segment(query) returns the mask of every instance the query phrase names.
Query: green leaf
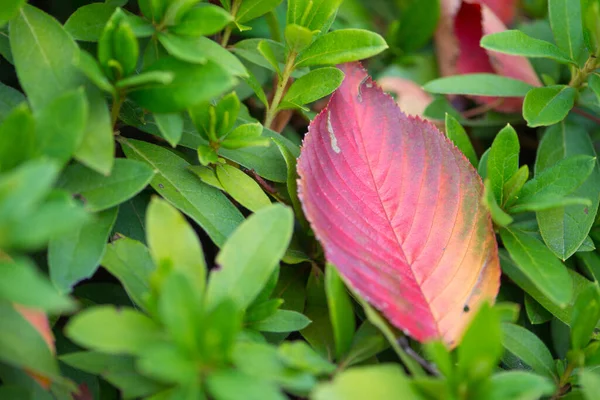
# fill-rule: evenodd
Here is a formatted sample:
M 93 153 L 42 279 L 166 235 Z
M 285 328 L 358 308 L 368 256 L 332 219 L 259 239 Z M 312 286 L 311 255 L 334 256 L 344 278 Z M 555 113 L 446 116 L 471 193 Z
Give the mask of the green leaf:
M 183 132 L 183 120 L 181 114 L 177 113 L 172 113 L 170 114 L 154 114 L 154 120 L 162 135 L 172 147 L 176 147 L 180 140 Z
M 506 97 L 524 97 L 533 87 L 527 83 L 519 80 L 494 74 L 479 73 L 477 74 L 470 74 L 450 76 L 433 80 L 424 85 L 423 89 L 431 93 L 448 94 L 479 95 L 483 96 Z
M 17 15 L 21 7 L 22 7 L 26 4 L 27 0 L 7 0 L 3 5 L 2 9 L 0 9 L 0 26 L 2 26 Z
M 503 353 L 502 342 L 502 334 L 499 316 L 487 303 L 483 303 L 473 318 L 465 332 L 457 351 L 458 361 L 458 372 L 462 378 L 470 382 L 478 382 L 487 378 L 494 370 Z
M 130 25 L 125 21 L 121 21 L 117 28 L 114 31 L 112 36 L 113 54 L 114 59 L 120 64 L 123 69 L 123 76 L 129 76 L 135 71 L 139 56 L 139 44 Z
M 229 298 L 233 299 L 241 309 L 245 309 L 260 292 L 279 263 L 290 241 L 293 228 L 293 215 L 290 209 L 279 205 L 273 205 L 262 209 L 251 216 L 235 230 L 218 255 L 216 261 L 221 268 L 211 273 L 205 301 L 208 307 L 214 307 L 224 299 Z
M 484 194 L 482 199 L 482 203 L 489 212 L 495 225 L 502 227 L 510 225 L 513 221 L 513 218 L 502 209 L 498 204 L 495 196 L 494 195 L 492 186 L 489 178 L 484 181 Z
M 490 150 L 487 162 L 487 177 L 490 181 L 493 192 L 498 204 L 505 204 L 504 189 L 505 184 L 518 170 L 519 166 L 519 153 L 520 147 L 518 137 L 514 129 L 509 124 L 496 135 Z
M 106 252 L 100 264 L 120 281 L 131 298 L 136 304 L 144 309 L 146 302 L 146 297 L 150 292 L 150 278 L 151 274 L 155 269 L 153 261 L 147 248 L 141 243 L 125 237 L 117 240 L 107 246 Z
M 395 43 L 403 52 L 410 53 L 415 51 L 423 47 L 429 42 L 435 31 L 440 17 L 440 0 L 422 0 L 420 1 L 411 1 L 408 5 L 402 12 L 398 23 L 399 25 L 397 30 L 394 34 Z
M 64 166 L 79 146 L 83 139 L 84 131 L 88 117 L 88 106 L 85 93 L 81 87 L 80 89 L 68 92 L 57 97 L 40 110 L 36 115 L 36 129 L 35 127 L 37 153 L 54 159 Z
M 300 340 L 283 342 L 279 347 L 278 352 L 283 361 L 291 367 L 307 371 L 316 375 L 331 374 L 337 369 L 336 365 L 326 360 L 317 353 L 305 342 Z
M 549 58 L 561 63 L 576 64 L 576 62 L 555 45 L 546 41 L 533 38 L 518 30 L 509 30 L 487 35 L 482 38 L 480 43 L 482 48 L 502 53 L 533 58 Z
M 151 186 L 168 201 L 190 217 L 203 228 L 217 245 L 222 245 L 225 240 L 243 219 L 242 215 L 220 191 L 201 182 L 188 169 L 189 163 L 175 154 L 164 148 L 141 141 L 131 140 L 121 140 L 122 148 L 128 158 L 145 162 L 155 170 L 156 174 L 151 182 Z
M 21 164 L 34 156 L 37 146 L 35 134 L 35 122 L 31 112 L 26 103 L 22 103 L 11 110 L 13 111 L 8 114 L 0 126 L 0 138 L 2 145 L 0 148 L 0 171 L 7 171 Z
M 271 206 L 271 202 L 259 185 L 251 178 L 237 168 L 227 164 L 221 164 L 216 166 L 216 175 L 224 190 L 236 201 L 249 210 L 255 212 L 265 207 Z
M 389 347 L 386 339 L 376 327 L 367 320 L 359 327 L 354 336 L 352 345 L 345 357 L 341 362 L 349 366 L 360 363 L 376 355 Z
M 184 384 L 194 380 L 197 367 L 190 354 L 187 353 L 180 347 L 172 343 L 159 346 L 154 346 L 148 349 L 138 360 L 136 364 L 137 369 L 144 375 L 165 383 Z
M 316 4 L 310 0 L 288 0 L 287 8 L 286 25 L 296 24 L 307 28 L 311 31 L 319 31 L 323 34 L 327 33 L 332 22 L 343 0 L 331 0 L 321 1 Z
M 44 276 L 32 262 L 25 258 L 21 258 L 13 261 L 0 261 L 0 298 L 7 301 L 51 313 L 55 313 L 71 311 L 75 308 L 75 304 L 72 300 L 58 292 L 52 285 L 45 275 Z
M 25 102 L 26 100 L 25 96 L 19 91 L 15 89 L 0 82 L 0 124 L 14 108 L 21 103 Z
M 222 365 L 229 364 L 232 360 L 231 356 L 236 339 L 239 335 L 242 328 L 243 314 L 233 299 L 226 298 L 206 313 L 202 323 L 203 327 L 200 339 L 200 355 L 203 361 L 207 364 L 217 364 Z
M 493 375 L 474 396 L 488 400 L 501 400 L 508 399 L 531 400 L 537 400 L 553 394 L 556 389 L 555 384 L 547 378 L 531 373 L 520 371 L 505 371 Z
M 112 4 L 104 3 L 91 3 L 78 8 L 69 18 L 64 25 L 65 30 L 77 41 L 97 42 L 100 38 L 104 28 L 115 10 L 116 6 Z M 136 37 L 144 37 L 152 35 L 154 28 L 149 22 L 133 14 L 125 13 L 125 19 L 131 27 Z
M 311 30 L 302 26 L 295 24 L 288 24 L 285 28 L 284 34 L 285 40 L 287 45 L 290 50 L 296 53 L 300 52 L 306 48 L 307 46 L 311 44 L 314 34 Z
M 158 325 L 147 316 L 131 308 L 122 308 L 118 309 L 113 306 L 97 306 L 83 311 L 71 318 L 65 329 L 67 337 L 82 346 L 112 354 L 123 354 L 142 355 L 148 348 L 162 341 L 165 336 Z
M 164 268 L 166 273 L 171 270 L 180 272 L 189 282 L 195 293 L 202 294 L 205 289 L 207 269 L 201 245 L 193 229 L 182 215 L 172 206 L 162 199 L 155 197 L 151 201 L 146 214 L 146 224 L 147 240 L 153 260 L 159 268 Z
M 596 164 L 591 174 L 576 190 L 572 192 L 570 196 L 585 198 L 593 202 L 591 206 L 581 205 L 572 205 L 552 210 L 537 213 L 537 218 L 541 234 L 545 242 L 553 253 L 562 259 L 567 259 L 576 251 L 587 236 L 594 222 L 600 199 L 600 170 Z M 548 129 L 540 142 L 535 167 L 536 175 L 542 172 L 566 157 L 582 154 L 596 157 L 595 151 L 587 132 L 579 126 L 568 123 L 561 123 Z
M 574 350 L 580 350 L 585 348 L 588 344 L 600 319 L 600 291 L 597 286 L 593 285 L 582 291 L 578 296 L 573 307 L 571 329 L 571 348 Z
M 327 263 L 325 271 L 325 288 L 330 318 L 332 324 L 336 348 L 336 357 L 338 360 L 345 356 L 352 344 L 356 322 L 355 323 L 354 309 L 351 300 L 343 282 L 337 271 L 333 265 Z
M 76 66 L 76 62 L 79 51 L 76 44 L 70 36 L 54 18 L 32 6 L 26 5 L 20 10 L 19 15 L 11 21 L 9 34 L 16 71 L 21 85 L 27 95 L 34 111 L 42 108 L 51 101 L 54 97 L 67 91 L 77 89 L 83 82 L 83 77 Z M 90 104 L 90 109 L 94 108 Z
M 147 186 L 154 176 L 154 171 L 147 164 L 137 161 L 125 159 L 116 159 L 114 167 L 109 176 L 102 175 L 80 164 L 72 164 L 66 168 L 59 182 L 59 186 L 78 196 L 85 203 L 86 209 L 92 212 L 101 211 L 116 206 L 133 197 Z
M 445 120 L 446 135 L 465 156 L 474 167 L 477 168 L 479 164 L 477 156 L 469 137 L 464 129 L 458 121 L 458 120 L 448 113 L 446 113 Z
M 267 332 L 292 332 L 301 330 L 308 326 L 312 321 L 302 314 L 298 312 L 287 310 L 277 310 L 274 314 L 260 321 L 249 325 L 250 328 L 258 331 Z
M 0 301 L 0 318 L 3 322 L 3 327 L 0 331 L 0 360 L 3 362 L 15 367 L 25 368 L 39 375 L 46 377 L 59 377 L 60 373 L 57 363 L 47 344 L 40 334 L 29 321 L 24 318 L 14 307 L 13 305 L 6 301 Z
M 242 24 L 259 17 L 274 9 L 281 3 L 281 0 L 244 0 L 241 4 L 235 16 L 236 22 Z
M 332 65 L 369 58 L 380 53 L 388 48 L 384 39 L 379 35 L 373 32 L 359 29 L 343 29 L 331 32 L 319 37 L 308 47 L 300 53 L 296 61 L 296 67 L 300 67 L 320 65 Z
M 172 72 L 156 71 L 152 71 L 150 72 L 144 72 L 140 74 L 127 77 L 116 82 L 115 86 L 119 89 L 132 89 L 138 87 L 153 87 L 159 85 L 166 85 L 172 82 L 174 78 L 174 74 Z
M 537 373 L 553 379 L 558 379 L 555 369 L 553 357 L 546 346 L 535 334 L 519 325 L 504 323 L 502 327 L 503 334 L 502 338 L 502 342 L 505 349 L 520 359 Z
M 269 147 L 270 143 L 269 138 L 261 136 L 264 128 L 260 123 L 249 123 L 240 125 L 230 132 L 221 143 L 222 148 L 233 150 L 256 146 L 263 147 Z
M 333 381 L 319 384 L 315 389 L 311 396 L 311 400 L 325 400 L 338 399 L 351 400 L 374 399 L 400 399 L 419 398 L 404 373 L 402 368 L 396 364 L 380 364 L 382 365 L 356 367 L 335 375 Z
M 330 94 L 337 89 L 344 79 L 344 74 L 338 69 L 334 67 L 327 67 L 314 70 L 294 81 L 284 97 L 280 109 L 295 108 L 318 100 Z
M 525 307 L 528 319 L 533 324 L 541 324 L 550 321 L 552 318 L 552 314 L 547 310 L 539 303 L 526 293 L 525 296 Z
M 540 197 L 510 207 L 509 211 L 512 213 L 519 213 L 531 211 L 534 212 L 552 211 L 569 206 L 578 205 L 589 207 L 592 203 L 589 199 L 574 197 Z
M 600 103 L 600 76 L 596 74 L 591 74 L 588 79 L 588 84 L 589 88 L 593 91 L 597 98 L 598 103 Z
M 278 61 L 274 52 L 270 45 L 268 40 L 261 40 L 256 47 L 258 51 L 277 73 L 279 75 L 281 75 L 281 71 L 279 67 Z
M 214 148 L 208 145 L 200 145 L 197 150 L 198 157 L 199 161 L 202 166 L 208 166 L 211 164 L 219 164 L 219 158 Z
M 185 13 L 181 20 L 174 26 L 169 28 L 170 31 L 178 35 L 193 36 L 206 36 L 214 34 L 225 28 L 229 23 L 233 21 L 232 15 L 223 9 L 223 8 L 208 4 L 195 8 Z
M 500 235 L 505 246 L 516 265 L 523 274 L 546 296 L 557 305 L 563 308 L 571 301 L 572 295 L 572 282 L 567 269 L 548 249 L 544 244 L 534 237 L 516 229 L 505 228 L 500 231 Z
M 569 86 L 561 85 L 555 85 L 538 88 L 534 88 L 527 93 L 523 106 L 523 115 L 525 119 L 530 127 L 546 126 L 555 124 L 563 120 L 572 108 L 577 94 L 577 90 Z
M 207 101 L 232 88 L 236 80 L 215 63 L 210 61 L 203 65 L 184 62 L 171 57 L 166 57 L 160 59 L 143 72 L 157 71 L 170 72 L 175 76 L 170 84 L 147 87 L 135 89 L 128 96 L 142 107 L 156 113 L 169 113 L 181 111 L 203 101 Z
M 49 244 L 48 259 L 51 280 L 62 293 L 70 292 L 73 286 L 80 281 L 93 275 L 104 255 L 108 238 L 117 217 L 117 207 L 102 212 L 81 227 L 61 236 L 51 240 Z
M 589 369 L 585 369 L 580 372 L 579 375 L 581 385 L 583 388 L 584 400 L 595 400 L 597 397 L 597 395 L 600 391 L 600 375 L 595 370 Z
M 285 61 L 285 46 L 278 42 L 268 39 L 248 39 L 237 42 L 231 50 L 239 56 L 255 64 L 268 69 L 274 72 L 278 72 L 261 54 L 258 50 L 258 45 L 263 41 L 268 42 L 277 60 L 279 65 L 283 64 Z
M 517 200 L 522 189 L 524 185 L 527 181 L 529 177 L 529 167 L 523 164 L 511 178 L 507 180 L 503 187 L 503 191 L 505 204 L 509 207 L 513 203 Z
M 83 139 L 75 153 L 75 158 L 83 164 L 105 175 L 109 175 L 114 162 L 114 148 L 113 133 L 110 115 L 106 101 L 101 93 L 97 90 L 90 88 L 87 92 L 88 106 L 88 118 L 84 133 Z
M 263 297 L 264 289 L 268 289 L 268 286 L 266 286 L 261 293 L 261 294 L 248 309 L 245 314 L 244 319 L 245 324 L 252 324 L 264 320 L 269 317 L 274 315 L 278 311 L 280 307 L 284 302 L 284 300 L 279 298 L 267 300 L 260 302 L 260 297 Z
M 535 178 L 529 181 L 523 186 L 516 204 L 522 204 L 537 200 L 561 198 L 571 193 L 580 186 L 591 174 L 597 163 L 595 157 L 591 157 L 586 155 L 575 155 L 562 159 L 555 164 L 536 174 Z
M 247 77 L 247 72 L 245 66 L 235 56 L 215 42 L 205 37 L 184 37 L 168 34 L 161 34 L 158 37 L 161 43 L 171 55 L 183 61 L 196 64 L 204 64 L 208 62 L 215 64 L 222 68 L 224 72 L 232 76 Z M 216 74 L 215 78 L 220 76 Z M 220 77 L 221 80 L 225 79 Z
M 237 400 L 242 392 L 245 400 L 285 400 L 287 398 L 277 387 L 274 383 L 265 380 L 250 376 L 236 370 L 220 370 L 209 375 L 206 381 L 207 389 L 215 399 L 224 400 Z
M 552 32 L 556 43 L 561 50 L 568 54 L 571 59 L 579 62 L 581 53 L 584 48 L 584 42 L 582 22 L 581 4 L 579 1 L 559 0 L 548 0 L 549 20 L 552 28 Z

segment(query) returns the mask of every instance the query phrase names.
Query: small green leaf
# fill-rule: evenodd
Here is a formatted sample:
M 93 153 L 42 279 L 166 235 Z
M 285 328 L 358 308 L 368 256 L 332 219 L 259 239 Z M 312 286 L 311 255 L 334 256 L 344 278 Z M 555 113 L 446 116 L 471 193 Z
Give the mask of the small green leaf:
M 597 286 L 592 285 L 578 295 L 573 308 L 571 328 L 571 348 L 574 350 L 580 350 L 585 348 L 588 344 L 594 332 L 595 327 L 600 319 L 600 292 Z
M 298 178 L 297 169 L 297 160 L 285 145 L 281 141 L 278 137 L 270 139 L 276 144 L 285 160 L 287 171 L 287 178 L 286 183 L 289 196 L 297 219 L 304 228 L 308 228 L 308 223 L 304 215 L 300 201 L 298 197 L 297 182 Z
M 206 36 L 214 34 L 225 28 L 229 23 L 233 21 L 232 15 L 222 8 L 210 4 L 206 4 L 201 7 L 194 8 L 183 15 L 182 19 L 174 26 L 168 29 L 172 32 L 178 35 L 193 36 Z
M 116 82 L 115 86 L 120 89 L 134 89 L 137 87 L 153 87 L 161 85 L 167 85 L 173 82 L 174 76 L 173 72 L 155 71 L 149 72 L 144 72 L 140 74 L 127 77 Z
M 217 153 L 214 148 L 208 145 L 200 145 L 197 150 L 198 158 L 201 165 L 206 167 L 212 164 L 219 164 L 219 158 Z
M 106 252 L 100 264 L 120 281 L 131 298 L 140 307 L 145 308 L 146 301 L 146 297 L 150 292 L 150 275 L 155 269 L 153 261 L 147 248 L 141 243 L 126 237 L 115 241 L 107 246 Z
M 309 45 L 311 44 L 314 35 L 312 31 L 302 26 L 295 24 L 290 24 L 286 26 L 284 33 L 286 43 L 290 51 L 297 53 L 302 51 Z
M 339 361 L 349 366 L 360 363 L 366 360 L 388 348 L 389 346 L 385 338 L 377 328 L 367 320 L 359 327 L 354 336 L 352 345 L 344 359 Z
M 89 211 L 94 212 L 101 211 L 115 206 L 131 198 L 144 189 L 154 176 L 154 172 L 147 164 L 137 161 L 125 159 L 116 159 L 111 175 L 107 176 L 98 173 L 80 164 L 72 164 L 66 168 L 59 182 L 59 186 L 80 197 Z
M 265 40 L 261 40 L 257 46 L 257 50 L 270 65 L 277 74 L 281 76 L 281 71 L 279 67 L 278 61 L 274 52 L 269 43 L 269 41 Z
M 522 189 L 524 185 L 527 181 L 529 177 L 529 167 L 523 164 L 511 178 L 507 180 L 503 187 L 504 199 L 505 205 L 508 207 L 517 200 Z
M 226 297 L 224 300 L 206 312 L 202 322 L 202 330 L 200 340 L 200 355 L 203 361 L 209 364 L 219 364 L 224 365 L 230 363 L 232 353 L 236 340 L 242 328 L 243 314 L 234 300 Z
M 0 171 L 7 171 L 21 164 L 34 156 L 39 145 L 36 140 L 35 131 L 35 121 L 29 108 L 26 103 L 23 103 L 13 108 L 0 125 L 0 138 L 2 145 L 0 148 Z
M 555 85 L 546 87 L 534 88 L 527 93 L 523 106 L 523 115 L 530 127 L 546 126 L 555 124 L 563 120 L 567 115 L 573 106 L 577 92 L 573 87 L 562 85 Z
M 549 379 L 532 373 L 521 371 L 505 371 L 493 375 L 474 395 L 478 398 L 484 398 L 487 400 L 501 400 L 508 399 L 531 400 L 537 400 L 552 395 L 556 389 L 555 384 Z
M 571 301 L 573 284 L 567 269 L 548 249 L 544 244 L 534 237 L 516 229 L 505 228 L 500 231 L 500 235 L 505 246 L 516 265 L 519 269 L 543 294 L 560 307 L 564 307 Z
M 227 237 L 243 219 L 242 215 L 220 191 L 201 182 L 188 169 L 189 163 L 170 151 L 158 146 L 145 142 L 127 139 L 121 142 L 123 150 L 128 158 L 145 162 L 155 170 L 156 174 L 151 182 L 152 187 L 167 200 L 189 216 L 204 229 L 215 243 L 222 245 Z
M 241 309 L 245 309 L 261 291 L 277 266 L 287 247 L 291 238 L 293 226 L 293 215 L 290 209 L 279 205 L 273 205 L 262 209 L 251 216 L 237 228 L 229 238 L 217 257 L 216 261 L 220 268 L 211 274 L 205 300 L 208 307 L 214 307 L 224 299 L 229 298 L 233 299 Z
M 154 114 L 154 120 L 162 135 L 172 147 L 176 147 L 180 140 L 183 132 L 183 121 L 182 117 L 180 113 L 171 113 L 169 114 Z
M 519 153 L 520 147 L 518 137 L 514 129 L 509 124 L 496 135 L 490 150 L 487 162 L 487 178 L 489 178 L 493 192 L 498 204 L 505 204 L 504 189 L 505 184 L 518 170 L 519 166 Z
M 118 309 L 113 306 L 98 306 L 86 310 L 71 318 L 65 329 L 67 337 L 82 346 L 107 353 L 114 354 L 123 354 L 142 355 L 150 347 L 164 340 L 164 335 L 159 326 L 147 316 L 131 308 L 124 308 Z
M 207 376 L 206 384 L 209 392 L 215 399 L 226 400 L 236 400 L 242 392 L 244 395 L 244 399 L 251 400 L 284 400 L 288 398 L 278 388 L 274 383 L 267 380 L 261 379 L 247 375 L 237 370 L 220 370 Z
M 344 79 L 344 74 L 338 69 L 334 67 L 324 67 L 312 71 L 293 82 L 283 99 L 280 109 L 293 108 L 314 102 L 330 94 L 337 89 Z
M 529 84 L 519 80 L 494 74 L 478 73 L 452 76 L 436 79 L 424 85 L 423 89 L 431 93 L 448 94 L 478 95 L 483 96 L 506 97 L 524 97 L 533 88 Z
M 129 97 L 142 107 L 156 113 L 167 113 L 178 112 L 203 101 L 207 101 L 232 88 L 235 82 L 234 78 L 212 61 L 203 65 L 187 63 L 171 57 L 166 57 L 160 59 L 143 72 L 156 71 L 169 72 L 174 75 L 173 81 L 168 84 L 136 89 L 130 92 Z
M 275 56 L 279 65 L 283 64 L 285 60 L 285 46 L 278 42 L 268 39 L 248 39 L 237 42 L 231 50 L 239 56 L 255 64 L 276 72 L 278 71 L 262 56 L 258 50 L 258 45 L 263 41 L 267 41 Z
M 237 168 L 227 164 L 216 165 L 216 175 L 225 191 L 235 200 L 239 202 L 243 206 L 249 210 L 255 212 L 272 204 L 271 202 L 259 185 L 251 178 Z
M 505 349 L 520 359 L 537 373 L 556 380 L 558 377 L 555 370 L 554 361 L 550 352 L 544 343 L 532 332 L 518 325 L 504 323 L 502 326 L 503 335 L 502 342 Z
M 599 103 L 600 103 L 600 76 L 596 74 L 591 74 L 588 79 L 588 85 L 590 89 L 594 92 L 597 98 Z
M 48 261 L 51 279 L 55 286 L 63 293 L 70 292 L 73 286 L 80 281 L 93 275 L 100 263 L 105 252 L 108 238 L 117 217 L 117 207 L 102 212 L 82 226 L 50 241 L 48 253 Z
M 191 354 L 188 353 L 179 346 L 170 343 L 148 348 L 137 361 L 136 366 L 139 371 L 144 375 L 162 382 L 182 385 L 194 380 L 197 368 Z
M 83 74 L 99 88 L 108 93 L 114 94 L 114 89 L 112 83 L 108 80 L 104 74 L 100 65 L 97 60 L 86 51 L 80 50 L 79 57 L 77 66 Z
M 381 36 L 373 32 L 359 29 L 342 29 L 331 32 L 319 37 L 308 47 L 300 53 L 296 61 L 296 67 L 300 67 L 320 65 L 332 65 L 369 58 L 380 53 L 389 47 Z
M 281 3 L 281 0 L 244 0 L 241 4 L 236 14 L 235 18 L 237 23 L 242 24 L 252 20 L 261 16 L 274 9 Z
M 269 138 L 261 136 L 264 127 L 259 123 L 249 123 L 240 125 L 227 135 L 221 143 L 221 146 L 226 149 L 241 149 L 241 148 L 257 146 L 262 147 L 268 147 L 270 144 Z
M 319 384 L 315 389 L 311 396 L 311 400 L 326 400 L 337 399 L 352 400 L 375 399 L 415 399 L 419 398 L 402 369 L 398 364 L 382 364 L 381 365 L 356 367 L 335 375 L 333 381 Z
M 464 129 L 458 121 L 458 120 L 448 113 L 446 113 L 445 120 L 446 135 L 461 151 L 473 166 L 474 168 L 478 168 L 479 162 L 477 156 L 469 137 Z
M 311 31 L 319 31 L 324 35 L 328 30 L 343 0 L 332 0 L 322 1 L 316 4 L 310 0 L 288 0 L 286 20 L 286 25 L 296 24 L 307 28 Z
M 484 193 L 482 200 L 482 203 L 486 209 L 488 209 L 492 218 L 493 222 L 498 226 L 502 227 L 510 225 L 513 221 L 513 218 L 502 209 L 498 204 L 494 195 L 493 189 L 489 178 L 485 180 Z
M 139 44 L 130 25 L 126 21 L 122 21 L 115 30 L 112 36 L 113 46 L 113 57 L 120 64 L 123 69 L 123 76 L 130 76 L 135 70 L 137 65 L 139 54 Z
M 165 269 L 165 273 L 171 270 L 180 272 L 189 282 L 196 293 L 200 294 L 204 292 L 206 277 L 206 265 L 201 245 L 193 229 L 176 209 L 165 201 L 155 197 L 151 201 L 146 214 L 146 223 L 147 239 L 152 257 L 156 265 Z
M 249 325 L 250 328 L 258 331 L 267 332 L 292 332 L 301 330 L 308 326 L 312 321 L 302 314 L 294 311 L 286 310 L 277 310 L 274 314 L 260 321 Z
M 518 30 L 510 30 L 496 33 L 484 36 L 481 40 L 481 47 L 502 53 L 533 58 L 549 58 L 561 63 L 576 64 L 576 62 L 556 46 L 549 42 L 533 38 Z
M 336 370 L 336 365 L 326 360 L 317 353 L 304 341 L 297 340 L 283 342 L 278 349 L 278 353 L 285 363 L 292 367 L 307 371 L 316 375 L 331 374 Z
M 342 280 L 334 266 L 327 263 L 325 271 L 325 288 L 330 318 L 332 324 L 336 348 L 336 357 L 338 360 L 345 356 L 352 344 L 356 322 L 355 323 L 354 309 L 348 293 Z
M 552 28 L 552 32 L 556 43 L 561 50 L 568 54 L 571 59 L 579 62 L 581 53 L 584 48 L 584 39 L 583 35 L 581 3 L 579 1 L 559 0 L 548 0 L 549 20 Z
M 199 177 L 203 182 L 208 184 L 216 188 L 224 191 L 223 187 L 219 181 L 213 168 L 203 166 L 193 165 L 189 167 L 189 170 Z

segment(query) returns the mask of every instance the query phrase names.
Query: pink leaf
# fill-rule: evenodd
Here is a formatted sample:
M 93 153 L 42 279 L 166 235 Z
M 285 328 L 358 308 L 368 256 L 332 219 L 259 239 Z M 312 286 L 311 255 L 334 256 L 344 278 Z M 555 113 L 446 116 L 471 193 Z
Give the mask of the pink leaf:
M 377 82 L 384 91 L 393 93 L 397 104 L 407 115 L 422 116 L 428 105 L 433 101 L 433 97 L 422 89 L 421 86 L 410 80 L 397 77 L 388 76 L 380 79 Z
M 300 195 L 306 215 L 323 247 L 327 260 L 336 266 L 347 283 L 388 318 L 391 323 L 419 341 L 441 338 L 450 345 L 455 345 L 474 311 L 485 300 L 493 300 L 498 292 L 500 271 L 496 243 L 490 218 L 479 201 L 483 190 L 481 180 L 466 158 L 431 124 L 418 118 L 409 117 L 402 113 L 391 98 L 375 85 L 358 63 L 344 65 L 345 79 L 341 86 L 333 95 L 328 106 L 312 122 L 304 142 L 298 165 Z

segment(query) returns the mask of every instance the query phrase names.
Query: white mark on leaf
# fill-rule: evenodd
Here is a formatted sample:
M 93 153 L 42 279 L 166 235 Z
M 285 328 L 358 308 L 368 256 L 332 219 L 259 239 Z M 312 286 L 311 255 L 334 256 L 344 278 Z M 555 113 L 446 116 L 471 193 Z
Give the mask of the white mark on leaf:
M 330 138 L 331 147 L 336 154 L 340 154 L 341 150 L 338 145 L 337 139 L 334 133 L 333 128 L 331 122 L 331 114 L 332 113 L 328 112 L 327 117 L 327 128 Z

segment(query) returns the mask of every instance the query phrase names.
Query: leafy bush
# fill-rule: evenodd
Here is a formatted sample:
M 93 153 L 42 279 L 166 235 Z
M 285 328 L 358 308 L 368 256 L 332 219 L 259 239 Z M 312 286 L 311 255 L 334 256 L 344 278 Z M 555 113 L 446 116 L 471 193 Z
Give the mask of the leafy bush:
M 596 399 L 600 384 L 600 348 L 596 328 L 600 323 L 600 255 L 595 245 L 600 239 L 600 172 L 595 149 L 600 119 L 600 6 L 599 0 L 498 1 L 428 0 L 220 0 L 220 4 L 190 0 L 107 0 L 103 2 L 33 2 L 5 0 L 0 10 L 0 356 L 0 398 L 13 399 L 371 399 Z M 364 60 L 375 81 L 357 61 Z

